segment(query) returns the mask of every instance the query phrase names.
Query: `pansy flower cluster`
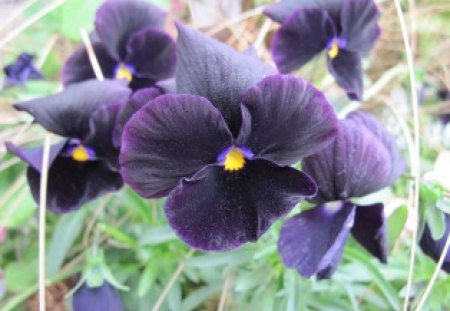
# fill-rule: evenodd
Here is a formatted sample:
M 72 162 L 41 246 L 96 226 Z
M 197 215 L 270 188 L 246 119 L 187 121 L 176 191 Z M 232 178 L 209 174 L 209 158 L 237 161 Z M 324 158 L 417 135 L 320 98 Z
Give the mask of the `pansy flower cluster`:
M 15 108 L 30 114 L 39 125 L 63 138 L 50 148 L 47 209 L 59 213 L 72 211 L 105 193 L 120 189 L 124 182 L 144 198 L 167 198 L 163 207 L 168 222 L 180 239 L 193 248 L 208 251 L 226 251 L 257 240 L 266 233 L 273 223 L 285 216 L 304 199 L 317 205 L 284 222 L 279 241 L 279 252 L 286 266 L 296 268 L 302 276 L 329 277 L 338 266 L 349 233 L 373 255 L 386 262 L 386 249 L 383 205 L 358 206 L 351 199 L 367 195 L 391 184 L 404 172 L 405 163 L 393 139 L 380 123 L 366 113 L 356 112 L 339 121 L 333 108 L 322 92 L 305 80 L 285 73 L 303 65 L 322 50 L 326 50 L 330 71 L 352 99 L 362 99 L 361 57 L 370 51 L 379 33 L 377 23 L 378 11 L 372 0 L 312 1 L 284 1 L 267 8 L 266 14 L 282 24 L 273 41 L 274 59 L 281 73 L 261 61 L 251 49 L 241 53 L 178 22 L 176 43 L 163 31 L 166 13 L 142 0 L 108 0 L 98 9 L 91 39 L 94 51 L 106 80 L 96 80 L 86 49 L 81 47 L 69 57 L 62 71 L 64 89 L 55 95 L 16 104 Z M 43 147 L 28 149 L 8 143 L 6 147 L 29 165 L 27 175 L 33 197 L 38 201 Z M 83 285 L 74 297 L 75 310 L 82 309 L 100 295 L 115 301 L 119 297 L 109 283 L 102 283 L 94 291 Z M 301 161 L 302 171 L 293 166 Z

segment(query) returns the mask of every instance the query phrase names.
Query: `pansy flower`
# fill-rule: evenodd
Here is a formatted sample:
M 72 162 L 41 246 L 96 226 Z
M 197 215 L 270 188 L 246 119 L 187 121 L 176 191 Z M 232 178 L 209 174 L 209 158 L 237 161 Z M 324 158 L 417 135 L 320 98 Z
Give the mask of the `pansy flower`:
M 140 88 L 152 86 L 158 81 L 172 77 L 175 69 L 175 46 L 173 40 L 164 30 L 164 25 L 166 18 L 166 13 L 146 1 L 140 0 L 107 0 L 99 8 L 96 14 L 95 25 L 95 32 L 99 40 L 93 40 L 93 48 L 103 74 L 106 78 L 126 79 L 129 83 L 131 88 L 135 90 Z M 64 85 L 95 78 L 86 49 L 82 46 L 72 54 L 65 63 L 62 74 Z
M 382 262 L 387 262 L 386 234 L 383 203 L 362 206 L 353 202 L 352 198 L 365 196 L 392 184 L 405 170 L 406 164 L 392 136 L 371 116 L 362 112 L 353 112 L 341 121 L 336 139 L 333 143 L 318 153 L 304 159 L 302 169 L 315 180 L 319 188 L 317 196 L 310 201 L 318 205 L 287 220 L 283 225 L 279 241 L 279 250 L 283 263 L 288 267 L 294 268 L 304 277 L 315 275 L 319 278 L 329 278 L 340 262 L 345 245 L 350 233 L 361 245 Z
M 272 44 L 272 52 L 275 63 L 281 72 L 290 72 L 301 67 L 322 51 L 326 49 L 328 69 L 338 84 L 346 91 L 349 98 L 353 100 L 363 100 L 363 84 L 361 58 L 369 53 L 380 33 L 378 23 L 379 11 L 373 0 L 335 0 L 331 1 L 319 0 L 286 0 L 270 6 L 265 10 L 265 14 L 281 24 L 281 26 L 275 35 Z
M 318 188 L 309 176 L 289 166 L 306 156 L 316 153 L 330 143 L 335 136 L 337 121 L 332 108 L 321 92 L 303 80 L 283 75 L 273 75 L 273 69 L 248 53 L 238 53 L 226 45 L 180 25 L 178 25 L 177 53 L 179 58 L 176 74 L 177 95 L 161 95 L 146 105 L 133 115 L 125 127 L 120 157 L 121 171 L 125 181 L 140 195 L 147 198 L 156 198 L 168 195 L 164 209 L 169 222 L 178 236 L 189 245 L 198 249 L 215 251 L 232 249 L 250 241 L 255 241 L 266 232 L 272 223 L 290 211 L 302 198 L 314 196 Z
M 73 311 L 123 311 L 124 309 L 120 296 L 116 288 L 115 288 L 106 281 L 104 281 L 101 286 L 95 287 L 90 287 L 85 283 L 75 292 L 72 298 L 72 305 Z
M 35 56 L 31 54 L 25 53 L 21 53 L 14 62 L 4 67 L 3 69 L 4 75 L 5 73 L 4 87 L 17 86 L 23 86 L 29 80 L 36 80 L 43 79 L 42 73 L 35 67 L 33 63 Z
M 131 90 L 119 81 L 104 81 L 90 80 L 68 86 L 61 92 L 50 96 L 16 104 L 14 108 L 27 112 L 33 116 L 35 121 L 49 131 L 65 138 L 61 141 L 51 146 L 50 150 L 47 195 L 47 209 L 57 213 L 64 213 L 77 209 L 83 204 L 107 192 L 118 190 L 123 184 L 118 165 L 118 149 L 113 143 L 113 134 L 119 109 L 128 103 Z M 42 157 L 43 147 L 24 148 L 7 143 L 7 149 L 19 157 L 29 165 L 27 172 L 28 183 L 35 201 L 39 202 L 40 179 L 42 170 Z
M 434 240 L 432 236 L 431 231 L 428 224 L 425 225 L 419 244 L 422 250 L 426 255 L 430 257 L 436 262 L 438 262 L 443 251 L 445 247 L 446 242 L 450 233 L 450 215 L 445 214 L 445 231 L 443 235 L 440 239 Z M 448 273 L 450 273 L 450 251 L 445 255 L 442 267 L 442 269 Z

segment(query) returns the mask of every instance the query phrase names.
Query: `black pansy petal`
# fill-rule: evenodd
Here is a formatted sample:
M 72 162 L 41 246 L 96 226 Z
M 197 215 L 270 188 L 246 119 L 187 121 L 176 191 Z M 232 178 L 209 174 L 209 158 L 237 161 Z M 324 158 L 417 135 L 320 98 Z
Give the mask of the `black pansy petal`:
M 43 147 L 26 148 L 18 146 L 10 142 L 6 142 L 5 146 L 8 152 L 12 153 L 40 173 L 42 169 L 42 163 Z M 67 142 L 67 139 L 65 139 L 60 142 L 50 146 L 49 159 L 49 166 L 51 166 L 53 162 L 65 146 Z
M 332 107 L 321 92 L 316 89 L 309 83 L 301 79 L 285 75 L 274 75 L 266 78 L 247 91 L 244 97 L 242 106 L 243 124 L 238 140 L 238 145 L 249 147 L 256 157 L 262 158 L 281 165 L 291 165 L 308 156 L 318 152 L 334 140 L 337 130 L 337 120 Z
M 331 19 L 326 11 L 319 9 L 302 9 L 296 11 L 284 22 L 275 35 L 271 46 L 273 58 L 280 72 L 287 73 L 299 68 L 308 62 L 316 55 L 327 47 L 327 44 L 336 36 L 336 31 Z
M 132 80 L 129 84 L 129 87 L 134 91 L 132 92 L 145 88 L 147 88 L 155 86 L 156 82 L 155 80 L 148 78 L 144 78 L 136 76 L 133 76 Z
M 387 149 L 389 153 L 391 160 L 391 171 L 388 180 L 386 181 L 388 184 L 392 183 L 397 179 L 404 173 L 407 168 L 407 164 L 397 144 L 393 135 L 389 133 L 383 125 L 376 119 L 369 114 L 361 111 L 355 111 L 348 114 L 346 118 L 355 122 L 357 122 L 363 125 L 373 134 L 380 140 Z
M 69 157 L 57 157 L 49 168 L 47 190 L 47 209 L 53 212 L 60 214 L 70 212 L 78 209 L 84 204 L 108 192 L 117 191 L 123 186 L 123 182 L 119 173 L 111 171 L 107 165 L 102 161 L 95 161 L 79 162 L 75 161 Z M 39 203 L 40 191 L 40 184 L 41 174 L 32 167 L 29 167 L 27 173 L 28 182 L 34 199 Z
M 42 73 L 35 67 L 33 63 L 35 56 L 31 54 L 25 53 L 21 53 L 12 64 L 7 65 L 2 69 L 5 75 L 5 79 L 4 83 L 5 87 L 14 86 L 12 85 L 23 86 L 29 80 L 43 79 Z
M 132 94 L 131 98 L 128 104 L 122 106 L 119 112 L 117 117 L 117 121 L 115 125 L 113 137 L 113 142 L 116 147 L 120 147 L 121 143 L 122 135 L 125 125 L 134 113 L 136 112 L 146 104 L 158 96 L 163 95 L 159 88 L 150 87 L 141 89 Z
M 108 103 L 117 102 L 127 102 L 131 91 L 119 81 L 105 81 L 89 80 L 79 83 L 70 85 L 59 93 L 53 95 L 15 104 L 14 107 L 18 110 L 28 112 L 34 117 L 35 121 L 50 131 L 56 134 L 67 137 L 83 139 L 89 134 L 89 120 L 96 109 L 100 106 Z
M 228 172 L 221 166 L 212 165 L 204 168 L 191 178 L 183 180 L 170 194 L 166 202 L 165 211 L 168 221 L 178 236 L 188 245 L 197 249 L 212 251 L 221 251 L 233 249 L 247 242 L 255 241 L 264 234 L 273 222 L 285 215 L 303 198 L 314 196 L 317 189 L 313 180 L 305 174 L 290 167 L 281 167 L 264 160 L 249 160 L 241 171 Z
M 237 136 L 241 125 L 241 116 L 240 105 L 242 97 L 247 89 L 266 75 L 274 73 L 274 69 L 252 56 L 237 52 L 227 45 L 210 38 L 198 32 L 178 24 L 177 54 L 178 58 L 176 72 L 177 92 L 203 96 L 219 109 L 234 136 Z
M 353 226 L 355 214 L 355 207 L 352 203 L 334 202 L 334 206 L 323 204 L 301 213 L 285 221 L 282 228 L 278 244 L 279 253 L 283 262 L 287 267 L 296 269 L 300 275 L 308 278 L 320 272 L 319 277 L 324 278 L 330 277 L 339 263 L 352 226 Z
M 379 259 L 383 263 L 387 263 L 387 244 L 386 229 L 384 213 L 384 207 L 382 203 L 377 203 L 367 206 L 356 206 L 355 218 L 354 225 L 351 231 L 355 239 L 370 253 Z
M 380 13 L 378 8 L 374 1 L 375 0 L 347 0 L 343 2 L 341 13 L 341 23 L 342 31 L 341 36 L 346 39 L 346 49 L 351 51 L 360 53 L 362 55 L 367 55 L 373 47 L 380 34 L 380 29 L 378 25 L 378 21 Z
M 328 57 L 327 64 L 330 72 L 334 78 L 337 84 L 341 87 L 346 91 L 348 97 L 352 100 L 363 101 L 363 78 L 361 61 L 361 57 L 359 53 L 348 51 L 350 50 L 340 49 L 337 56 L 332 59 Z
M 133 115 L 125 127 L 122 139 L 122 147 L 120 157 L 123 178 L 140 195 L 147 198 L 164 196 L 174 187 L 176 186 L 181 178 L 189 177 L 207 165 L 216 163 L 218 155 L 232 144 L 232 136 L 220 112 L 205 98 L 192 95 L 163 95 L 150 102 Z
M 362 125 L 349 120 L 342 120 L 339 124 L 339 128 L 337 136 L 333 144 L 330 145 L 316 154 L 304 159 L 302 169 L 308 174 L 317 182 L 319 189 L 319 195 L 312 201 L 319 202 L 324 202 L 363 196 L 381 189 L 389 185 L 389 177 L 391 170 L 391 163 L 389 154 L 386 148 L 367 128 Z
M 176 56 L 176 52 L 175 43 L 169 35 L 162 31 L 151 27 L 147 27 L 133 34 L 129 39 L 127 45 L 127 55 L 124 63 L 131 65 L 135 70 L 134 76 L 135 75 L 142 78 L 149 78 L 155 80 L 160 80 L 169 78 L 173 76 L 175 72 Z
M 450 233 L 450 215 L 445 214 L 445 232 L 443 236 L 438 240 L 434 240 L 432 237 L 431 231 L 428 224 L 426 224 L 419 243 L 422 250 L 426 255 L 430 257 L 436 262 L 438 262 L 441 255 L 443 251 L 448 237 Z M 445 256 L 442 266 L 442 269 L 448 273 L 450 273 L 450 250 Z
M 125 311 L 119 294 L 117 290 L 107 282 L 105 281 L 101 286 L 97 287 L 89 287 L 84 283 L 74 294 L 72 298 L 72 305 L 73 311 Z
M 167 13 L 146 1 L 140 0 L 107 0 L 97 10 L 95 22 L 95 28 L 98 36 L 110 55 L 118 61 L 123 60 L 126 56 L 126 50 L 127 42 L 132 34 L 146 27 L 153 27 L 159 29 L 163 29 Z
M 125 102 L 126 103 L 117 102 L 103 105 L 97 108 L 91 117 L 89 125 L 90 126 L 90 130 L 89 134 L 82 143 L 83 143 L 91 148 L 95 151 L 95 158 L 104 160 L 109 165 L 112 170 L 119 170 L 119 164 L 118 160 L 119 150 L 113 143 L 113 134 L 118 114 L 121 109 L 129 103 Z
M 264 13 L 273 20 L 279 23 L 282 23 L 288 18 L 296 11 L 300 9 L 323 9 L 334 19 L 332 20 L 337 20 L 339 16 L 340 10 L 343 0 L 284 0 L 269 6 L 264 9 Z
M 84 47 L 80 47 L 71 54 L 64 64 L 62 72 L 62 76 L 63 84 L 66 85 L 96 78 L 96 76 L 94 72 L 86 50 Z M 93 43 L 93 49 L 102 72 L 105 78 L 113 78 L 115 73 L 116 68 L 118 65 L 117 61 L 110 57 L 108 53 L 101 43 Z

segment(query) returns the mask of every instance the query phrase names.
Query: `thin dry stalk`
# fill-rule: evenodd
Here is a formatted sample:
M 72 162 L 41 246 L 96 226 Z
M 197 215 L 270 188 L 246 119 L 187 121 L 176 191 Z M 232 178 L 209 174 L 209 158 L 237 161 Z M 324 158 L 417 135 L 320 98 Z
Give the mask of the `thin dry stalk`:
M 218 308 L 217 310 L 220 311 L 225 311 L 225 310 L 229 296 L 230 291 L 232 282 L 232 274 L 233 273 L 229 272 L 226 277 L 221 295 Z
M 87 33 L 85 29 L 80 29 L 80 33 L 84 44 L 88 54 L 89 60 L 90 62 L 96 77 L 99 80 L 104 80 L 104 76 L 103 74 L 94 50 L 91 42 Z

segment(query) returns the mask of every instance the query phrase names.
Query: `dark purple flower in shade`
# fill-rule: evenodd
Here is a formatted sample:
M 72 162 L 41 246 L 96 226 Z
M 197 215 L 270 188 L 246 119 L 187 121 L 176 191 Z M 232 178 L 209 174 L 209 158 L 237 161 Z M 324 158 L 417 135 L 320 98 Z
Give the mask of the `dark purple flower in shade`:
M 126 79 L 133 90 L 153 86 L 157 81 L 172 77 L 174 73 L 176 60 L 175 45 L 172 39 L 164 30 L 164 25 L 166 18 L 166 13 L 146 1 L 140 0 L 107 0 L 98 9 L 95 21 L 95 30 L 99 40 L 93 42 L 93 48 L 103 73 L 106 78 Z M 81 47 L 69 57 L 64 66 L 62 74 L 65 85 L 93 78 L 95 75 L 89 60 L 85 47 Z
M 448 89 L 444 88 L 440 88 L 437 93 L 437 96 L 440 100 L 445 101 L 450 101 L 450 92 Z M 445 125 L 450 122 L 450 113 L 444 113 L 439 116 L 442 123 L 443 124 Z
M 4 75 L 5 73 L 4 87 L 19 86 L 23 86 L 29 80 L 34 80 L 43 79 L 42 73 L 34 66 L 33 61 L 35 57 L 33 54 L 23 53 L 18 56 L 14 62 L 4 67 L 3 69 Z
M 110 285 L 108 282 L 104 281 L 102 285 L 98 287 L 89 287 L 84 283 L 74 294 L 72 298 L 72 303 L 73 311 L 125 311 L 119 294 L 116 288 Z
M 327 49 L 327 60 L 328 68 L 338 84 L 346 91 L 349 98 L 353 100 L 363 100 L 363 84 L 361 58 L 369 53 L 380 33 L 378 23 L 379 11 L 373 0 L 336 0 L 332 1 L 320 0 L 285 0 L 270 6 L 265 10 L 265 14 L 281 24 L 280 29 L 276 32 L 272 44 L 272 52 L 275 63 L 281 72 L 290 72 L 301 67 L 322 51 Z
M 330 143 L 335 136 L 337 121 L 331 106 L 320 92 L 304 80 L 282 75 L 263 76 L 273 73 L 273 69 L 262 63 L 256 58 L 245 53 L 237 53 L 228 46 L 179 25 L 179 35 L 177 43 L 179 59 L 176 75 L 178 92 L 184 94 L 160 96 L 135 113 L 125 127 L 120 157 L 121 171 L 126 182 L 141 195 L 147 198 L 154 198 L 168 195 L 165 206 L 165 212 L 171 226 L 180 238 L 194 248 L 215 251 L 233 249 L 247 242 L 256 240 L 265 233 L 272 223 L 290 211 L 302 198 L 315 196 L 317 188 L 313 180 L 305 174 L 288 166 L 320 150 Z
M 352 202 L 351 198 L 365 196 L 392 184 L 405 170 L 406 164 L 392 136 L 371 116 L 362 112 L 352 112 L 346 119 L 341 121 L 336 139 L 333 143 L 318 153 L 304 159 L 302 169 L 314 179 L 318 186 L 318 195 L 309 201 L 318 205 L 289 219 L 284 223 L 279 240 L 279 250 L 282 260 L 286 266 L 296 269 L 304 277 L 315 275 L 319 278 L 329 278 L 339 264 L 349 233 L 368 251 L 382 262 L 387 262 L 386 230 L 382 203 L 373 204 L 368 206 L 361 206 Z
M 419 243 L 421 248 L 424 253 L 430 257 L 437 263 L 444 249 L 447 240 L 450 233 L 450 215 L 445 214 L 445 233 L 440 239 L 436 240 L 433 239 L 430 228 L 429 228 L 428 224 L 425 225 L 423 233 Z M 450 273 L 450 252 L 446 253 L 442 266 L 442 269 L 448 273 Z
M 107 192 L 118 190 L 124 184 L 119 172 L 118 159 L 119 149 L 113 143 L 113 133 L 119 113 L 122 107 L 128 103 L 131 90 L 119 81 L 104 81 L 91 80 L 71 85 L 58 94 L 21 103 L 15 104 L 16 109 L 30 113 L 36 122 L 51 132 L 64 137 L 62 141 L 51 146 L 47 194 L 47 209 L 57 213 L 65 213 L 79 208 L 83 204 Z M 11 143 L 5 145 L 9 151 L 19 157 L 29 165 L 27 173 L 28 182 L 34 199 L 38 202 L 39 196 L 42 156 L 43 146 L 29 149 L 16 146 Z

